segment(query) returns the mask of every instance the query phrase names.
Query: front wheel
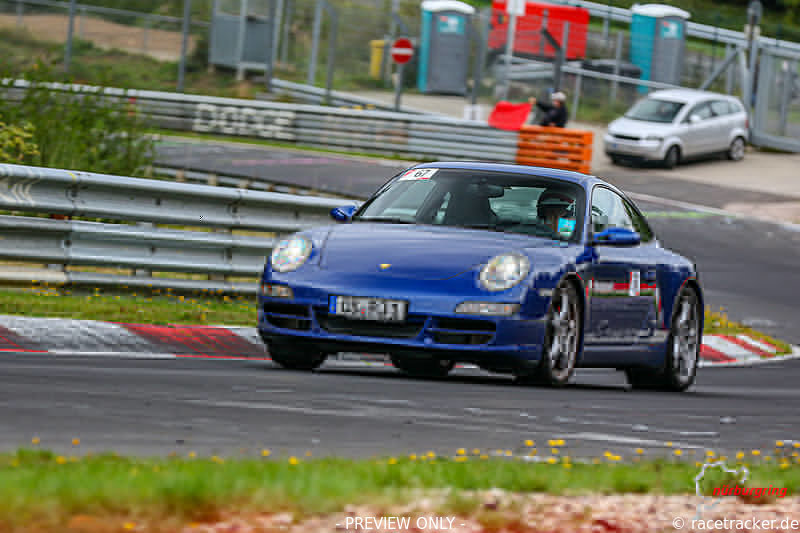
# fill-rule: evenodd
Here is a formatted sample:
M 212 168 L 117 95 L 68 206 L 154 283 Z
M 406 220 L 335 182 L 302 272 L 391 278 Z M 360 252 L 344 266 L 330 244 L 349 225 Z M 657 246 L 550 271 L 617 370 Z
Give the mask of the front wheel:
M 541 361 L 535 372 L 531 377 L 535 382 L 556 387 L 565 386 L 574 372 L 578 360 L 581 344 L 581 328 L 582 328 L 580 303 L 577 291 L 571 283 L 564 282 L 554 291 L 549 308 Z
M 668 169 L 674 169 L 680 161 L 680 150 L 678 146 L 671 146 L 667 151 L 663 160 L 663 166 Z
M 293 348 L 279 344 L 273 343 L 269 343 L 269 355 L 274 362 L 286 369 L 310 371 L 315 369 L 322 365 L 327 358 L 327 354 L 321 352 L 313 349 Z
M 626 374 L 628 381 L 633 388 L 644 389 L 651 389 L 681 392 L 690 387 L 695 381 L 701 341 L 701 327 L 699 299 L 695 290 L 687 287 L 682 290 L 677 301 L 667 342 L 666 360 L 663 368 L 659 370 L 636 368 L 627 369 Z
M 427 359 L 392 357 L 391 359 L 394 366 L 398 369 L 412 376 L 417 377 L 438 378 L 445 377 L 453 368 L 455 363 L 451 360 Z
M 728 150 L 727 155 L 728 159 L 735 161 L 740 161 L 744 158 L 745 152 L 745 140 L 741 137 L 737 137 L 732 141 Z

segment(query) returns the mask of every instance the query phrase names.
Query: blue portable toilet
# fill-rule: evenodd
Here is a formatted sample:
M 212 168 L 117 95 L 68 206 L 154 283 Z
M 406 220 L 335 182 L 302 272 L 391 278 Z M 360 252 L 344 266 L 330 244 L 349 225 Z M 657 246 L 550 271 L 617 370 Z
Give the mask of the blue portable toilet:
M 455 0 L 427 0 L 422 3 L 422 26 L 419 50 L 419 60 L 417 81 L 418 89 L 424 93 L 466 94 L 470 47 L 470 38 L 471 18 L 475 11 L 474 6 Z
M 686 45 L 686 26 L 691 14 L 686 11 L 672 6 L 659 4 L 636 4 L 632 7 L 631 40 L 631 62 L 641 69 L 641 79 L 655 81 L 677 85 L 681 85 Z M 645 93 L 647 89 L 643 86 L 639 88 Z

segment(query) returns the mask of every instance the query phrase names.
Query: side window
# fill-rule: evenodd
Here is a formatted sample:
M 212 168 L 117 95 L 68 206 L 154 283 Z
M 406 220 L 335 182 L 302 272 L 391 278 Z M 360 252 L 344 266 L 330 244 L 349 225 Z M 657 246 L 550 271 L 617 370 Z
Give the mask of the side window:
M 707 103 L 701 103 L 694 106 L 687 115 L 687 123 L 692 115 L 697 115 L 702 120 L 709 119 L 712 115 L 711 106 Z
M 729 103 L 721 100 L 711 101 L 710 106 L 712 111 L 714 115 L 718 116 L 722 116 L 727 115 L 731 112 L 729 107 Z
M 632 221 L 634 229 L 639 233 L 642 243 L 650 242 L 654 237 L 654 233 L 645 219 L 636 209 L 631 203 L 626 200 L 623 200 L 625 208 Z
M 598 187 L 594 189 L 592 198 L 591 217 L 592 229 L 595 234 L 610 228 L 620 228 L 636 230 L 634 224 L 622 198 L 611 190 L 603 187 Z

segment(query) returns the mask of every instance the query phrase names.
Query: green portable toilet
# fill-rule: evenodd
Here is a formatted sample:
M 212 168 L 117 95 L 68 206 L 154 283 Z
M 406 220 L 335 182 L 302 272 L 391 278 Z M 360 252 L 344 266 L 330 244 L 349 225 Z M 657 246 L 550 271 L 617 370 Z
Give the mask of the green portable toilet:
M 641 79 L 677 85 L 681 85 L 686 45 L 686 25 L 691 13 L 673 6 L 658 4 L 636 4 L 632 7 L 631 40 L 631 62 L 642 69 Z M 647 90 L 643 86 L 639 89 Z
M 420 40 L 417 84 L 420 92 L 466 95 L 469 59 L 471 18 L 475 11 L 471 5 L 455 0 L 427 0 L 422 3 L 422 27 Z

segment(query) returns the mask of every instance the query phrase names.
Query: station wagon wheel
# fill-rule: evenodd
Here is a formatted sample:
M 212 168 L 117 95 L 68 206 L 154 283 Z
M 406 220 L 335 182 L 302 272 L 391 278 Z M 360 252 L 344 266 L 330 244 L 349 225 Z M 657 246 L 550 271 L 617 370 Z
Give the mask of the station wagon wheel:
M 680 158 L 680 150 L 678 146 L 672 145 L 667 151 L 663 160 L 664 167 L 668 169 L 672 169 L 676 167 L 679 162 Z
M 653 389 L 682 392 L 692 385 L 695 381 L 701 341 L 701 326 L 699 300 L 695 290 L 688 287 L 682 290 L 675 306 L 671 327 L 667 342 L 666 358 L 664 368 L 658 371 L 646 369 L 630 369 L 626 370 L 628 381 L 634 388 Z
M 736 137 L 731 143 L 727 155 L 728 159 L 735 161 L 739 161 L 743 159 L 745 154 L 745 140 L 741 137 Z
M 398 369 L 412 376 L 418 377 L 439 378 L 446 376 L 453 368 L 455 364 L 454 360 L 426 358 L 411 358 L 392 356 L 391 360 L 394 366 Z
M 577 291 L 571 283 L 564 282 L 554 291 L 549 308 L 541 361 L 533 377 L 536 382 L 553 386 L 563 386 L 568 382 L 574 371 L 578 359 L 581 343 L 581 310 Z
M 308 371 L 316 369 L 323 364 L 328 355 L 312 348 L 305 348 L 301 346 L 292 347 L 279 343 L 270 342 L 269 347 L 269 355 L 272 360 L 283 368 L 294 370 L 303 370 Z

